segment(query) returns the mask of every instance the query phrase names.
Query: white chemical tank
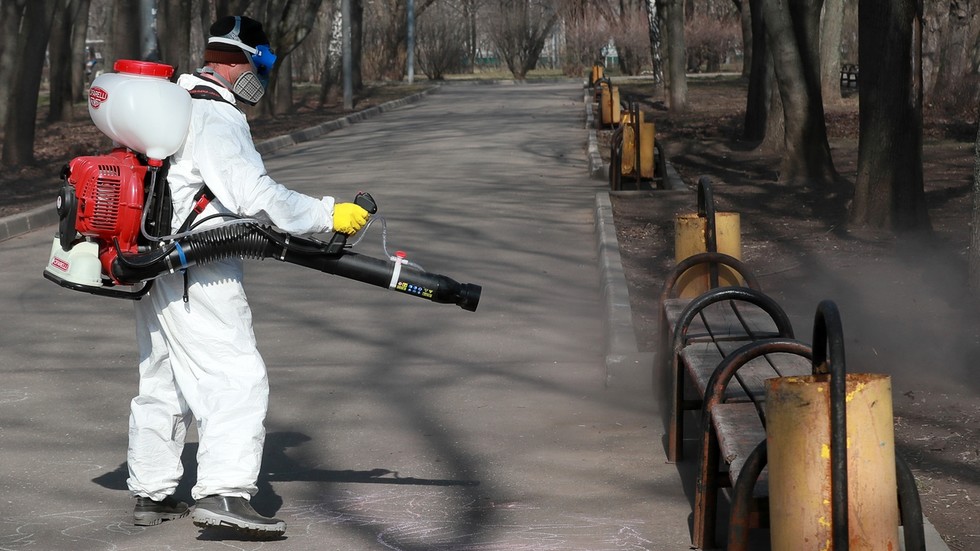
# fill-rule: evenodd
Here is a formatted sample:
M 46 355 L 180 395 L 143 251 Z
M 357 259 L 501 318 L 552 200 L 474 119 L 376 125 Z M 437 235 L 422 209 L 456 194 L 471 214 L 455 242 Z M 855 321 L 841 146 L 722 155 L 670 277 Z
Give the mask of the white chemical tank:
M 153 160 L 162 160 L 176 152 L 184 141 L 189 126 L 191 110 L 191 98 L 185 89 L 169 81 L 174 71 L 173 67 L 159 63 L 131 60 L 119 60 L 114 65 L 115 73 L 104 73 L 93 81 L 89 94 L 89 114 L 96 126 L 115 142 L 145 155 Z

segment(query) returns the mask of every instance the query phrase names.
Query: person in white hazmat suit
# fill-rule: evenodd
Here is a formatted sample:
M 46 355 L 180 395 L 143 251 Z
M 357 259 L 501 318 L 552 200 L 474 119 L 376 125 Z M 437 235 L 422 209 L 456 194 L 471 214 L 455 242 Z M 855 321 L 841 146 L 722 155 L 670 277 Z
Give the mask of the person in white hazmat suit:
M 197 481 L 191 492 L 196 504 L 191 516 L 196 526 L 228 526 L 255 537 L 277 537 L 285 532 L 285 521 L 259 515 L 249 503 L 255 493 L 264 441 L 269 388 L 265 363 L 256 348 L 249 305 L 242 286 L 243 262 L 239 257 L 191 267 L 187 272 L 159 276 L 149 294 L 135 304 L 140 366 L 139 395 L 132 400 L 128 447 L 129 489 L 137 499 L 133 517 L 136 525 L 150 525 L 187 516 L 190 507 L 172 496 L 182 475 L 181 453 L 192 418 L 196 419 L 199 438 Z M 364 226 L 369 214 L 357 204 L 335 203 L 332 197 L 315 198 L 289 190 L 269 177 L 253 144 L 245 115 L 235 106 L 238 100 L 254 106 L 263 94 L 275 57 L 260 23 L 245 16 L 227 16 L 213 23 L 205 52 L 205 67 L 192 74 L 182 74 L 176 83 L 192 92 L 191 124 L 185 142 L 172 157 L 168 177 L 174 209 L 171 227 L 178 228 L 193 210 L 196 195 L 206 183 L 214 198 L 201 214 L 228 213 L 269 222 L 289 233 L 304 234 L 335 231 L 351 234 Z

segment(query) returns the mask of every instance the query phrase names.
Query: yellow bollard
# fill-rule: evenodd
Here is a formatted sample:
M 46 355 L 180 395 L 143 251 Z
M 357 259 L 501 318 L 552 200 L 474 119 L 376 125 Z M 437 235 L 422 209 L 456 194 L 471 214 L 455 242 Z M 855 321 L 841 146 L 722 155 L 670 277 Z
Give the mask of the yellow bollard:
M 654 179 L 654 145 L 655 127 L 653 122 L 649 123 L 645 122 L 642 110 L 639 115 L 639 122 L 640 130 L 639 134 L 640 152 L 640 177 L 648 179 Z
M 644 122 L 644 113 L 640 110 L 636 116 L 632 109 L 621 113 L 621 125 L 623 133 L 622 140 L 621 169 L 621 176 L 636 176 L 637 146 L 639 150 L 639 178 L 654 179 L 654 137 L 655 129 L 653 123 Z M 639 140 L 636 139 L 636 126 L 639 126 Z M 634 121 L 634 115 L 638 121 Z
M 707 251 L 706 236 L 706 218 L 694 213 L 676 215 L 675 220 L 675 261 L 679 262 L 693 255 Z M 741 260 L 740 217 L 738 213 L 730 212 L 715 212 L 715 224 L 717 251 Z M 710 278 L 708 265 L 699 265 L 690 269 L 679 278 L 676 288 L 680 290 L 678 296 L 683 297 L 695 297 L 710 289 Z M 719 286 L 732 286 L 741 285 L 741 279 L 728 266 L 720 266 L 718 271 L 719 275 Z
M 604 70 L 603 66 L 599 65 L 592 65 L 590 85 L 593 85 L 601 79 L 603 78 L 604 74 Z
M 829 550 L 833 548 L 832 529 L 830 434 L 830 394 L 827 374 L 814 376 L 777 378 L 766 381 L 766 407 L 771 549 L 776 550 Z M 847 374 L 846 381 L 847 458 L 849 546 L 850 551 L 898 550 L 898 534 L 899 520 L 891 388 L 890 377 L 878 374 Z
M 620 166 L 620 176 L 631 176 L 634 174 L 636 155 L 635 144 L 636 146 L 634 122 L 633 119 L 634 114 L 632 110 L 627 110 L 621 114 L 621 122 L 620 129 L 621 135 Z
M 620 112 L 619 88 L 614 86 L 610 86 L 602 88 L 601 97 L 601 114 L 602 124 L 607 125 L 614 125 L 619 123 L 621 117 Z
M 601 119 L 601 100 L 603 91 L 609 87 L 609 81 L 605 80 L 598 81 L 594 91 L 594 101 L 599 103 L 600 114 L 600 121 Z

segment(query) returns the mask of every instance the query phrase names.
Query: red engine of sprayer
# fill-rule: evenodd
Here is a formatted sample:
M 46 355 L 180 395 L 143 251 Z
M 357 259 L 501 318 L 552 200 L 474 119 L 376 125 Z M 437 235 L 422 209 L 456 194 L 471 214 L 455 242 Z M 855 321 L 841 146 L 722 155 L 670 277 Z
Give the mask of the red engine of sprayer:
M 73 159 L 68 163 L 66 181 L 74 188 L 75 204 L 74 229 L 83 236 L 96 240 L 99 245 L 99 258 L 105 274 L 111 273 L 110 266 L 117 255 L 116 244 L 121 252 L 136 253 L 144 200 L 144 183 L 148 167 L 141 163 L 133 151 L 123 148 L 117 148 L 107 155 L 79 157 Z

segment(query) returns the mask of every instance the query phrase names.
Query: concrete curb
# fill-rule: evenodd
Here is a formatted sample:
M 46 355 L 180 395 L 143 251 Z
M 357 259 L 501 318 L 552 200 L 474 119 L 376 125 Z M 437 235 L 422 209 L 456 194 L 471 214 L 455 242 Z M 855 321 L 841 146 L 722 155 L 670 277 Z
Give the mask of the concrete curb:
M 653 353 L 639 351 L 635 335 L 629 294 L 619 248 L 609 195 L 600 191 L 596 194 L 595 223 L 600 292 L 605 315 L 605 361 L 606 365 L 605 384 L 607 388 L 648 390 L 652 388 L 653 376 Z
M 256 149 L 263 155 L 272 153 L 282 148 L 308 141 L 363 120 L 374 117 L 391 110 L 420 101 L 429 94 L 439 89 L 437 85 L 415 94 L 391 101 L 330 121 L 309 128 L 296 131 L 289 134 L 265 140 L 256 144 Z M 52 196 L 52 205 L 40 207 L 0 219 L 0 242 L 39 229 L 57 224 L 59 220 Z
M 605 380 L 607 388 L 649 390 L 653 389 L 653 372 L 654 352 L 639 352 L 634 329 L 628 289 L 622 264 L 611 205 L 611 196 L 648 195 L 673 191 L 689 191 L 674 168 L 667 162 L 667 190 L 641 191 L 601 191 L 596 194 L 596 204 L 594 216 L 601 299 L 606 316 L 605 325 L 605 337 L 606 367 Z M 608 166 L 602 159 L 598 145 L 592 96 L 586 88 L 584 96 L 587 137 L 587 156 L 590 178 L 603 181 L 608 179 Z
M 608 180 L 608 168 L 603 162 L 598 146 L 597 133 L 595 129 L 595 116 L 591 99 L 591 95 L 587 91 L 584 98 L 586 117 L 585 128 L 588 129 L 587 148 L 588 161 L 590 177 L 597 180 Z
M 39 207 L 32 210 L 23 212 L 0 219 L 0 242 L 35 230 L 53 225 L 58 223 L 59 218 L 54 205 L 54 198 L 52 198 L 52 205 Z

